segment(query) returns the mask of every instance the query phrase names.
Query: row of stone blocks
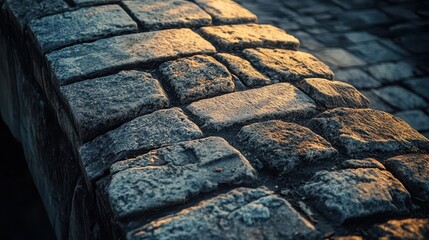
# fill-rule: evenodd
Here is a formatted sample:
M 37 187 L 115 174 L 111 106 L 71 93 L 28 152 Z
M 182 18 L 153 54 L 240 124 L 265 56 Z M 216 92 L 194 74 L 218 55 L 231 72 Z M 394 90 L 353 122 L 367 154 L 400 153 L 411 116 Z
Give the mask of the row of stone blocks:
M 406 216 L 429 201 L 429 141 L 401 120 L 387 113 L 368 109 L 370 102 L 351 85 L 331 80 L 335 77 L 329 67 L 310 54 L 298 51 L 299 40 L 272 26 L 256 24 L 256 17 L 232 1 L 195 0 L 195 4 L 188 1 L 149 1 L 125 1 L 119 5 L 105 5 L 109 1 L 78 1 L 76 7 L 47 7 L 47 14 L 60 13 L 35 19 L 29 22 L 25 37 L 31 40 L 29 49 L 36 49 L 32 70 L 56 112 L 59 123 L 70 138 L 89 188 L 96 188 L 97 204 L 111 237 L 117 235 L 132 239 L 220 239 L 294 239 L 298 238 L 319 239 L 321 235 L 311 210 L 317 209 L 333 225 L 376 215 Z M 4 14 L 20 25 L 25 25 L 22 1 L 6 1 Z M 401 227 L 401 220 L 373 228 L 373 235 L 388 234 L 390 225 L 393 230 Z M 271 178 L 282 185 L 284 197 L 262 186 Z M 315 172 L 314 176 L 293 179 L 295 172 Z M 418 221 L 420 231 L 427 231 L 427 220 Z M 292 206 L 297 194 L 303 197 L 298 207 Z M 102 4 L 82 8 L 80 4 Z M 52 6 L 60 6 L 59 1 L 53 1 Z

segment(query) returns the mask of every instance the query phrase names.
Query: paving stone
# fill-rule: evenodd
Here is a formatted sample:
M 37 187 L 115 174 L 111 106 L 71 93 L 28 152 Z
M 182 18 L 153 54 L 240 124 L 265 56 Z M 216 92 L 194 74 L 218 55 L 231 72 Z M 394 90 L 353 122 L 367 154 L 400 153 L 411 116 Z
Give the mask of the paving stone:
M 363 168 L 359 169 L 349 169 L 334 171 L 321 171 L 315 174 L 309 182 L 302 186 L 301 190 L 304 195 L 314 204 L 313 207 L 320 210 L 331 219 L 340 223 L 356 218 L 367 217 L 382 214 L 403 214 L 408 212 L 408 207 L 410 203 L 410 195 L 401 183 L 393 177 L 391 173 L 375 168 Z
M 404 46 L 404 48 L 410 51 L 415 54 L 420 54 L 429 53 L 429 48 L 426 43 L 429 39 L 429 33 L 419 32 L 423 30 L 418 29 L 418 30 L 409 34 L 403 35 L 401 35 L 398 41 Z
M 324 50 L 317 53 L 316 54 L 318 57 L 332 66 L 343 67 L 347 67 L 360 66 L 365 65 L 365 62 L 351 53 L 341 48 L 331 48 Z
M 106 133 L 83 145 L 79 149 L 80 157 L 85 168 L 87 177 L 91 180 L 101 176 L 106 169 L 112 164 L 117 161 L 132 157 L 156 148 L 179 142 L 201 138 L 203 134 L 197 126 L 187 118 L 181 110 L 177 108 L 172 108 L 165 110 L 159 110 L 153 113 L 139 117 L 113 130 Z
M 159 67 L 159 71 L 173 89 L 175 93 L 179 98 L 181 103 L 188 103 L 197 100 L 211 97 L 225 93 L 233 92 L 236 89 L 231 75 L 225 66 L 216 61 L 213 57 L 200 55 L 190 57 L 175 60 L 164 63 Z
M 383 45 L 376 41 L 373 41 L 369 42 L 359 43 L 348 47 L 349 50 L 362 59 L 366 62 L 370 64 L 378 63 L 383 62 L 400 60 L 402 57 L 401 55 Z
M 210 53 L 214 53 L 215 49 L 211 44 L 189 29 L 173 29 L 160 31 L 140 33 L 122 36 L 118 36 L 99 40 L 92 43 L 87 43 L 66 48 L 47 54 L 47 58 L 50 66 L 52 74 L 61 85 L 70 83 L 108 71 L 112 71 L 127 66 L 147 65 L 156 62 L 160 62 L 195 54 Z
M 370 108 L 386 112 L 392 112 L 394 111 L 392 107 L 391 107 L 387 104 L 381 99 L 379 98 L 377 94 L 375 94 L 373 90 L 370 90 L 366 91 L 361 91 L 362 94 L 370 100 Z
M 345 69 L 341 69 L 336 71 L 336 79 L 347 83 L 357 88 L 358 89 L 362 89 L 377 88 L 383 86 L 380 82 L 376 80 L 360 69 L 352 68 L 349 68 Z
M 386 170 L 386 168 L 380 162 L 373 158 L 366 158 L 364 159 L 351 159 L 343 161 L 340 165 L 341 168 L 348 169 L 371 168 L 377 168 L 382 170 Z
M 219 130 L 228 127 L 236 125 L 243 125 L 258 120 L 277 118 L 282 117 L 292 121 L 298 119 L 307 118 L 316 113 L 316 107 L 314 101 L 301 91 L 294 87 L 288 83 L 280 83 L 256 89 L 232 93 L 208 99 L 201 100 L 188 105 L 187 110 L 194 115 L 204 128 Z
M 324 46 L 324 45 L 318 41 L 311 35 L 305 32 L 301 31 L 294 32 L 294 34 L 301 42 L 301 47 L 306 48 L 312 50 L 318 50 L 325 47 Z
M 318 161 L 324 160 L 328 161 L 336 156 L 338 152 L 324 139 L 307 128 L 294 123 L 288 123 L 275 120 L 259 123 L 252 124 L 242 128 L 237 136 L 238 141 L 242 147 L 243 153 L 258 169 L 265 168 L 274 169 L 282 174 L 286 174 L 295 170 L 301 165 L 308 165 L 313 164 Z
M 214 56 L 218 59 L 218 60 L 227 66 L 230 71 L 234 74 L 238 76 L 245 85 L 249 87 L 261 86 L 271 84 L 275 82 L 273 81 L 259 72 L 252 66 L 250 62 L 238 56 L 226 53 L 221 53 Z
M 265 24 L 239 24 L 237 25 L 228 25 L 205 27 L 200 28 L 199 32 L 216 46 L 220 50 L 239 50 L 247 48 L 266 47 L 272 47 L 290 49 L 295 50 L 299 48 L 299 40 L 288 34 L 283 30 L 274 26 Z
M 345 33 L 344 36 L 347 40 L 353 43 L 358 43 L 370 41 L 375 40 L 378 38 L 367 32 L 348 32 L 350 33 Z
M 222 184 L 236 185 L 245 182 L 251 182 L 256 180 L 256 172 L 244 157 L 224 140 L 218 137 L 211 137 L 203 139 L 186 142 L 152 151 L 144 155 L 112 165 L 111 169 L 112 177 L 107 189 L 110 203 L 117 217 L 121 218 L 135 214 L 183 203 L 195 197 L 200 194 L 214 191 Z
M 422 131 L 429 130 L 429 116 L 422 111 L 420 110 L 406 110 L 408 111 L 404 111 L 396 113 L 395 116 L 396 116 L 402 119 L 415 129 L 419 131 Z
M 414 196 L 426 202 L 429 202 L 429 154 L 407 154 L 388 159 L 383 163 L 386 167 L 395 177 L 401 181 L 410 192 Z
M 285 200 L 274 195 L 266 189 L 257 189 L 239 188 L 231 191 L 208 200 L 204 201 L 199 204 L 163 218 L 149 223 L 131 232 L 126 236 L 130 239 L 235 239 L 239 240 L 256 239 L 265 239 L 269 240 L 280 239 L 318 239 L 321 237 L 312 224 L 304 218 Z
M 349 155 L 353 156 L 358 155 L 368 155 L 386 152 L 395 152 L 410 151 L 416 148 L 429 149 L 429 140 L 424 137 L 402 120 L 390 114 L 372 109 L 364 109 L 338 108 L 337 109 L 329 110 L 314 118 L 309 123 L 310 129 L 317 133 L 326 139 L 332 144 L 343 150 Z
M 140 22 L 144 29 L 151 30 L 156 30 L 169 28 L 198 27 L 211 25 L 212 21 L 211 16 L 195 4 L 191 2 L 183 0 L 134 0 L 132 1 L 124 1 L 123 3 L 125 7 L 132 16 Z
M 413 109 L 426 107 L 428 106 L 425 100 L 414 94 L 414 93 L 399 86 L 388 86 L 383 88 L 375 90 L 374 91 L 379 97 L 388 103 L 392 106 L 404 110 Z
M 117 3 L 121 2 L 123 0 L 72 0 L 75 4 L 79 6 L 83 6 L 99 4 Z
M 237 3 L 231 0 L 194 0 L 198 5 L 211 15 L 215 24 L 227 24 L 250 23 L 257 23 L 257 16 L 248 10 Z
M 58 14 L 34 20 L 29 24 L 30 29 L 35 37 L 42 51 L 45 52 L 82 42 L 94 40 L 108 36 L 123 34 L 137 31 L 137 25 L 122 8 L 116 5 L 107 5 L 80 9 L 75 11 Z
M 333 0 L 333 2 L 346 9 L 355 9 L 366 8 L 374 6 L 375 2 L 372 0 L 350 0 L 346 2 L 345 1 L 337 0 Z
M 369 100 L 351 85 L 338 81 L 332 81 L 324 79 L 318 78 L 307 78 L 300 82 L 299 87 L 314 100 L 316 101 L 316 103 L 326 108 L 346 107 L 355 108 L 368 108 L 370 104 Z
M 395 220 L 391 220 L 385 223 L 374 226 L 369 232 L 369 236 L 375 239 L 390 239 L 413 240 L 423 240 L 429 238 L 429 219 L 417 219 L 409 218 L 411 219 Z
M 429 86 L 429 77 L 425 78 L 422 78 L 409 80 L 404 82 L 405 86 L 406 85 L 415 92 L 419 94 L 421 96 L 429 100 L 429 90 L 428 92 Z
M 260 71 L 275 81 L 284 81 L 295 82 L 307 78 L 317 78 L 317 77 L 329 79 L 333 79 L 334 74 L 327 65 L 321 62 L 311 54 L 303 52 L 279 49 L 269 49 L 260 48 L 256 49 L 247 49 L 243 51 L 246 58 Z
M 137 71 L 123 71 L 117 74 L 79 82 L 64 86 L 60 89 L 62 94 L 70 106 L 72 114 L 77 125 L 82 141 L 85 142 L 109 130 L 137 117 L 168 106 L 169 104 L 167 97 L 158 81 L 152 77 L 149 73 Z
M 351 26 L 356 27 L 363 28 L 368 27 L 372 25 L 376 25 L 385 24 L 392 22 L 392 20 L 385 14 L 377 9 L 366 9 L 362 10 L 359 10 L 349 11 L 342 13 L 339 17 L 340 21 L 344 22 Z
M 398 82 L 399 81 L 408 78 L 413 77 L 420 72 L 416 67 L 406 62 L 398 62 L 396 63 L 384 63 L 368 66 L 368 70 L 376 79 L 386 83 Z

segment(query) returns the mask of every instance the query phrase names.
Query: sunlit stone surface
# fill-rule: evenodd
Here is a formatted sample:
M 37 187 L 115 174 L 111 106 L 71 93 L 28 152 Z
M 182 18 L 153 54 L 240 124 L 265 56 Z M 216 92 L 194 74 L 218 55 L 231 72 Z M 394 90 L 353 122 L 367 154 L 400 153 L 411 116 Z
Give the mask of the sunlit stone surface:
M 194 0 L 195 2 L 212 16 L 214 23 L 219 24 L 227 24 L 246 23 L 257 22 L 257 16 L 255 15 L 232 0 Z
M 415 240 L 421 240 L 428 239 L 429 235 L 429 219 L 419 219 L 409 218 L 411 219 L 395 220 L 391 220 L 385 223 L 377 225 L 371 229 L 369 233 L 371 237 L 381 239 L 392 239 Z

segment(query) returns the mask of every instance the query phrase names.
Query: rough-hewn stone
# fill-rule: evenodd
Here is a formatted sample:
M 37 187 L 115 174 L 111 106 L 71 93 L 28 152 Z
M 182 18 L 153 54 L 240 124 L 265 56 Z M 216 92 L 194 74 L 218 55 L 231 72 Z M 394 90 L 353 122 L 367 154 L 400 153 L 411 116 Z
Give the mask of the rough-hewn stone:
M 218 137 L 211 137 L 182 143 L 152 151 L 136 158 L 114 164 L 111 168 L 112 178 L 107 190 L 110 203 L 117 217 L 122 217 L 141 212 L 163 208 L 185 202 L 190 199 L 200 194 L 216 190 L 220 184 L 227 184 L 231 185 L 254 181 L 256 177 L 256 172 L 244 157 L 224 140 Z
M 355 108 L 368 108 L 370 104 L 369 100 L 351 85 L 342 82 L 336 81 L 330 81 L 325 79 L 315 78 L 308 78 L 301 81 L 299 85 L 302 90 L 306 93 L 320 105 L 326 108 L 346 107 Z
M 62 94 L 71 108 L 72 115 L 77 125 L 78 131 L 83 142 L 95 137 L 111 129 L 137 117 L 168 106 L 168 99 L 158 81 L 152 77 L 149 73 L 137 71 L 123 71 L 119 73 L 104 77 L 79 82 L 64 86 L 60 88 Z
M 299 48 L 299 40 L 288 34 L 283 30 L 271 25 L 259 24 L 240 24 L 236 25 L 228 25 L 204 27 L 199 30 L 201 34 L 215 45 L 217 49 L 224 50 L 239 50 L 247 48 L 264 47 L 273 47 L 291 49 L 295 50 Z
M 194 56 L 171 61 L 161 64 L 159 70 L 163 77 L 170 85 L 179 99 L 181 103 L 188 103 L 193 101 L 218 95 L 225 93 L 234 92 L 235 86 L 232 77 L 227 68 L 215 60 L 213 57 L 200 55 Z
M 210 25 L 212 21 L 211 16 L 195 4 L 191 2 L 183 0 L 134 0 L 130 1 L 124 1 L 123 3 L 133 17 L 139 21 L 146 30 L 156 30 L 169 28 L 198 27 Z
M 235 125 L 242 125 L 257 120 L 282 117 L 291 120 L 306 118 L 316 113 L 316 107 L 314 101 L 298 89 L 287 83 L 281 83 L 256 89 L 232 93 L 208 99 L 201 100 L 190 104 L 187 108 L 198 120 L 204 128 L 219 130 L 223 128 Z
M 427 107 L 428 105 L 424 99 L 418 96 L 412 92 L 403 88 L 399 86 L 387 86 L 380 89 L 374 90 L 374 93 L 379 97 L 388 103 L 392 106 L 398 108 L 402 110 L 421 108 Z
M 221 53 L 214 56 L 218 59 L 218 60 L 227 66 L 233 74 L 237 75 L 240 79 L 245 85 L 250 87 L 261 86 L 271 84 L 275 82 L 270 80 L 270 79 L 259 72 L 252 66 L 250 62 L 238 56 L 233 55 L 228 53 Z
M 385 161 L 384 164 L 389 171 L 405 185 L 412 195 L 424 201 L 429 202 L 429 154 L 408 154 L 406 155 L 396 156 Z
M 296 170 L 297 166 L 305 164 L 312 164 L 317 161 L 324 160 L 328 161 L 336 155 L 337 151 L 324 139 L 307 128 L 294 123 L 288 123 L 276 120 L 259 123 L 249 125 L 242 128 L 237 136 L 237 139 L 243 150 L 243 154 L 258 168 L 265 167 L 276 170 L 284 174 Z
M 159 31 L 133 34 L 122 36 L 118 36 L 99 40 L 92 43 L 87 43 L 66 48 L 51 53 L 47 55 L 52 74 L 56 79 L 60 85 L 66 84 L 108 71 L 112 71 L 127 66 L 146 65 L 195 54 L 208 53 L 212 53 L 216 51 L 211 44 L 189 29 L 172 29 Z
M 195 2 L 202 8 L 211 15 L 215 24 L 229 24 L 248 23 L 252 23 L 257 22 L 257 16 L 234 1 L 230 0 L 192 0 Z
M 429 238 L 429 219 L 416 219 L 410 218 L 412 219 L 395 220 L 391 220 L 385 223 L 377 225 L 371 228 L 368 235 L 375 239 L 390 239 L 413 240 L 423 240 Z
M 177 213 L 149 223 L 128 234 L 128 239 L 236 239 L 240 240 L 257 239 L 265 239 L 269 240 L 280 239 L 317 239 L 321 237 L 312 224 L 304 218 L 285 200 L 274 195 L 270 192 L 264 189 L 255 189 L 239 188 L 205 201 L 195 206 L 183 210 Z
M 382 152 L 395 152 L 410 151 L 416 148 L 429 149 L 429 140 L 412 128 L 402 120 L 390 114 L 375 110 L 367 109 L 336 108 L 338 109 L 328 110 L 310 121 L 309 125 L 311 129 L 322 136 L 334 145 L 342 149 L 348 154 L 352 156 L 357 155 L 363 155 L 374 154 Z
M 259 70 L 273 80 L 293 82 L 301 80 L 305 78 L 320 78 L 333 79 L 334 74 L 327 65 L 321 62 L 311 54 L 303 52 L 280 49 L 269 49 L 260 48 L 256 49 L 245 49 L 243 52 L 247 59 Z
M 75 11 L 58 14 L 31 21 L 29 27 L 37 42 L 42 52 L 46 52 L 74 44 L 114 35 L 118 35 L 124 33 L 128 33 L 137 31 L 137 25 L 122 8 L 116 5 L 108 5 L 95 7 L 79 9 Z
M 325 213 L 325 215 L 340 223 L 354 218 L 365 217 L 380 214 L 403 214 L 408 212 L 408 205 L 410 202 L 410 195 L 401 183 L 388 172 L 375 168 L 363 168 L 361 169 L 348 169 L 330 172 L 326 171 L 321 171 L 315 174 L 309 182 L 302 186 L 301 190 L 308 200 L 314 203 L 313 207 L 319 209 Z
M 79 149 L 80 157 L 85 168 L 87 177 L 92 180 L 102 175 L 105 170 L 114 162 L 138 155 L 139 153 L 143 153 L 153 149 L 161 147 L 178 142 L 191 140 L 202 137 L 202 133 L 198 127 L 188 119 L 180 109 L 175 108 L 164 110 L 159 110 L 153 113 L 139 117 L 113 130 L 106 133 L 83 145 Z
M 346 168 L 344 169 L 350 168 L 354 169 L 363 168 L 377 168 L 383 170 L 387 169 L 381 163 L 375 159 L 371 158 L 366 158 L 364 159 L 351 159 L 343 161 L 340 165 L 341 168 Z

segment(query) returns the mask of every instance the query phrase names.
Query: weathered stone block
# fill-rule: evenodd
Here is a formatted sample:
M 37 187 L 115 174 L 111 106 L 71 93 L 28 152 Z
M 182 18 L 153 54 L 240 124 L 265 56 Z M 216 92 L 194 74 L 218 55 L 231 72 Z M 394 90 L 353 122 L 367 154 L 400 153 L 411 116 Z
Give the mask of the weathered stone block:
M 336 156 L 338 152 L 324 139 L 307 128 L 294 123 L 289 123 L 276 120 L 252 124 L 242 128 L 237 136 L 237 139 L 243 149 L 243 153 L 258 169 L 265 167 L 276 170 L 283 174 L 289 173 L 294 170 L 300 165 L 311 164 L 317 161 L 324 160 L 328 161 Z
M 330 172 L 326 171 L 321 171 L 315 174 L 313 178 L 301 188 L 302 193 L 306 196 L 309 201 L 314 202 L 314 208 L 319 209 L 332 219 L 340 223 L 354 218 L 367 217 L 379 214 L 403 214 L 408 212 L 408 206 L 410 203 L 410 195 L 401 183 L 393 177 L 391 173 L 375 168 L 364 168 L 360 169 L 348 169 Z
M 274 195 L 270 192 L 264 189 L 255 189 L 239 188 L 202 202 L 195 206 L 183 210 L 177 213 L 149 223 L 129 233 L 127 237 L 131 239 L 235 239 L 243 240 L 252 239 L 265 239 L 269 240 L 280 239 L 319 239 L 321 236 L 315 229 L 313 225 L 304 218 L 285 200 Z
M 275 82 L 270 80 L 270 79 L 259 72 L 252 66 L 250 62 L 240 57 L 231 54 L 225 53 L 221 53 L 214 56 L 218 59 L 218 60 L 227 66 L 233 74 L 237 75 L 240 79 L 245 85 L 250 87 L 261 86 L 271 84 Z
M 216 190 L 220 184 L 236 185 L 245 182 L 249 183 L 256 180 L 256 173 L 247 160 L 224 140 L 218 137 L 210 137 L 208 138 L 186 142 L 152 151 L 136 158 L 114 164 L 111 168 L 112 178 L 107 189 L 110 203 L 117 217 L 122 217 L 151 210 L 160 209 L 177 204 L 181 204 L 198 195 Z
M 102 73 L 119 69 L 128 66 L 147 65 L 156 62 L 161 62 L 195 54 L 210 53 L 214 53 L 215 49 L 211 44 L 189 29 L 173 29 L 160 31 L 140 33 L 122 36 L 118 36 L 99 40 L 92 43 L 87 43 L 66 48 L 47 54 L 47 58 L 53 75 L 60 85 L 68 84 L 77 81 Z
M 99 4 L 117 3 L 118 3 L 122 1 L 123 0 L 73 0 L 74 3 L 79 6 L 83 6 Z
M 360 66 L 365 65 L 365 62 L 351 53 L 341 48 L 331 48 L 319 52 L 316 54 L 317 56 L 325 61 L 331 66 L 343 67 L 347 67 Z
M 302 92 L 288 83 L 281 83 L 256 89 L 232 93 L 208 99 L 201 100 L 190 104 L 187 108 L 198 120 L 204 128 L 219 130 L 223 128 L 235 125 L 243 125 L 258 120 L 277 118 L 286 118 L 290 120 L 295 120 L 309 117 L 316 113 L 316 107 L 314 101 Z
M 122 8 L 116 5 L 107 5 L 95 7 L 84 8 L 69 12 L 48 16 L 41 19 L 34 20 L 30 22 L 29 27 L 42 52 L 46 52 L 79 43 L 94 40 L 108 36 L 117 35 L 124 33 L 128 33 L 137 31 L 137 25 Z
M 271 47 L 291 49 L 295 50 L 299 48 L 299 40 L 288 34 L 283 30 L 271 25 L 259 24 L 239 24 L 237 25 L 228 25 L 205 27 L 200 28 L 199 32 L 216 46 L 219 50 L 239 50 L 247 48 L 264 47 Z
M 200 55 L 175 60 L 161 64 L 159 71 L 173 89 L 176 95 L 178 96 L 181 103 L 188 103 L 193 101 L 218 95 L 225 93 L 229 93 L 235 91 L 235 86 L 231 75 L 225 66 L 216 61 L 213 57 Z
M 382 86 L 380 82 L 376 80 L 360 69 L 350 68 L 346 68 L 348 69 L 341 69 L 335 72 L 336 78 L 337 80 L 345 82 L 357 88 L 358 89 L 365 89 L 378 88 Z
M 377 225 L 371 228 L 369 232 L 369 236 L 374 239 L 392 239 L 415 240 L 417 239 L 421 240 L 429 238 L 429 219 L 415 219 L 411 218 L 409 219 L 395 220 L 391 220 L 385 223 Z
M 170 28 L 181 28 L 186 27 L 190 28 L 211 25 L 212 21 L 211 16 L 195 4 L 191 2 L 183 0 L 134 0 L 130 1 L 124 1 L 123 3 L 133 17 L 139 21 L 145 29 L 152 30 L 156 30 Z
M 429 91 L 426 90 L 429 89 L 429 77 L 427 78 L 421 78 L 409 80 L 404 82 L 408 87 L 414 91 L 428 100 L 429 100 Z
M 369 100 L 351 85 L 342 82 L 336 81 L 330 81 L 325 79 L 315 78 L 308 78 L 301 81 L 299 85 L 301 90 L 302 90 L 306 93 L 320 105 L 326 108 L 348 107 L 353 108 L 368 108 L 370 104 Z
M 60 88 L 62 94 L 69 106 L 73 117 L 78 129 L 77 129 L 83 142 L 85 142 L 118 126 L 139 116 L 167 107 L 169 103 L 167 97 L 158 81 L 152 77 L 149 73 L 137 71 L 123 71 L 119 73 L 104 77 L 79 82 L 64 86 Z
M 414 196 L 424 201 L 429 202 L 429 154 L 407 154 L 387 159 L 384 163 L 387 169 L 392 172 L 394 176 L 400 180 Z
M 352 168 L 350 169 L 367 168 L 377 168 L 382 170 L 386 170 L 386 169 L 383 164 L 380 163 L 380 162 L 373 158 L 367 158 L 363 159 L 351 159 L 343 161 L 340 165 L 341 168 L 346 168 L 344 169 Z
M 181 110 L 177 108 L 159 110 L 150 114 L 142 116 L 124 124 L 116 129 L 108 132 L 83 145 L 79 149 L 80 157 L 89 180 L 93 180 L 101 176 L 110 165 L 117 161 L 132 157 L 156 148 L 179 142 L 201 138 L 203 134 L 197 126 L 187 118 Z
M 395 113 L 394 115 L 400 118 L 406 122 L 412 127 L 418 131 L 422 131 L 429 130 L 429 115 L 420 110 L 406 110 L 408 111 L 403 111 Z
M 192 0 L 212 16 L 214 23 L 219 24 L 228 24 L 249 23 L 257 23 L 257 16 L 234 1 L 230 0 Z
M 333 79 L 334 74 L 327 65 L 319 61 L 317 58 L 310 54 L 304 52 L 279 49 L 269 49 L 259 48 L 257 49 L 247 49 L 243 51 L 246 58 L 259 70 L 273 80 L 282 81 L 295 82 L 307 78 L 320 78 Z
M 379 97 L 391 105 L 402 110 L 406 110 L 427 107 L 428 105 L 424 99 L 418 96 L 412 92 L 406 89 L 399 86 L 387 86 L 380 89 L 374 90 L 374 93 Z
M 397 152 L 410 151 L 416 148 L 429 149 L 429 140 L 413 129 L 402 120 L 390 114 L 376 110 L 366 109 L 336 108 L 338 109 L 328 110 L 310 121 L 309 125 L 311 129 L 322 136 L 334 145 L 340 148 L 350 155 L 368 155 L 386 152 Z

